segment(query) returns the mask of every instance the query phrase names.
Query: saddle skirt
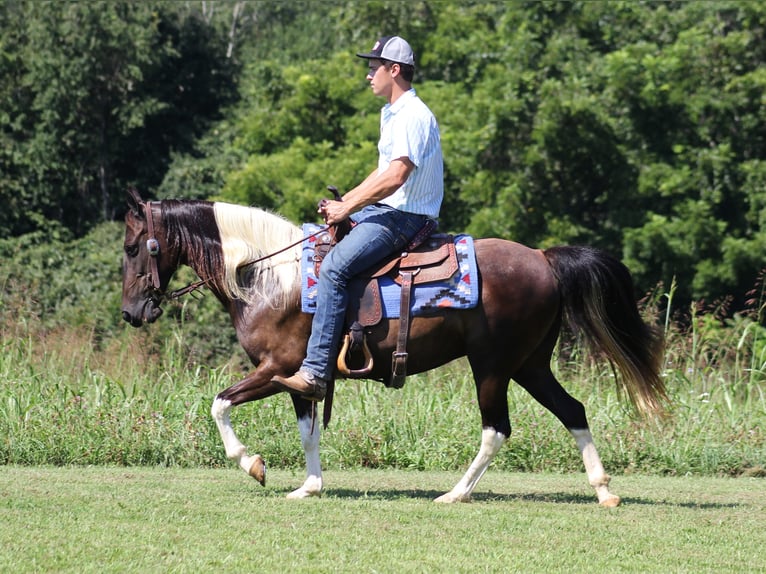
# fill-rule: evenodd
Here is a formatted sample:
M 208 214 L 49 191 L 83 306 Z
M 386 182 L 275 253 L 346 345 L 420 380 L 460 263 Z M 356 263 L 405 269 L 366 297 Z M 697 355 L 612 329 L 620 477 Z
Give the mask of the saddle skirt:
M 477 306 L 479 297 L 479 283 L 473 239 L 470 235 L 457 235 L 453 237 L 454 249 L 458 264 L 456 270 L 450 277 L 436 281 L 420 283 L 416 282 L 412 289 L 410 304 L 410 316 L 428 315 L 444 308 L 458 309 L 468 309 Z M 312 236 L 323 227 L 309 222 L 302 226 L 304 235 L 307 239 L 303 244 L 301 260 L 301 290 L 302 312 L 314 314 L 316 308 L 316 300 L 318 289 L 314 257 L 316 237 Z M 394 319 L 400 317 L 401 295 L 401 287 L 396 278 L 388 274 L 377 277 L 381 297 L 382 318 Z M 363 288 L 369 279 L 361 279 L 349 288 L 352 296 L 361 297 Z

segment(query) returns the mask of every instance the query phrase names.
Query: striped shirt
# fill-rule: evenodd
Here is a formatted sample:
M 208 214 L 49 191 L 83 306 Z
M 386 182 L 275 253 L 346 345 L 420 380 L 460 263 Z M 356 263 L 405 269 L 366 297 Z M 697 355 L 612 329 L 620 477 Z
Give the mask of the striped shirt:
M 443 178 L 443 161 L 439 128 L 434 115 L 416 94 L 412 88 L 403 94 L 392 104 L 386 104 L 381 111 L 378 170 L 379 174 L 387 169 L 391 161 L 407 156 L 415 167 L 404 184 L 391 195 L 379 202 L 406 212 L 426 215 L 433 218 L 438 217 L 444 193 Z

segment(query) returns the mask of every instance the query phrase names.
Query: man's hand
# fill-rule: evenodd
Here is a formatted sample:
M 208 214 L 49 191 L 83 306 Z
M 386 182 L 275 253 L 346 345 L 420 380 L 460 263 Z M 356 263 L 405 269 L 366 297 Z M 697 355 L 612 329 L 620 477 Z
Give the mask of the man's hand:
M 331 225 L 337 224 L 347 219 L 350 215 L 346 206 L 343 202 L 334 200 L 324 199 L 320 201 L 318 208 L 318 213 L 320 213 L 324 219 L 326 224 Z

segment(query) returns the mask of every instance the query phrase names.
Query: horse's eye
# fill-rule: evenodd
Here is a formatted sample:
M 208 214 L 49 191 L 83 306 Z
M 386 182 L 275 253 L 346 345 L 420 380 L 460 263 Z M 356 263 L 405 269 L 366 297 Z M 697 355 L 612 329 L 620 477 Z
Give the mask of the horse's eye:
M 138 255 L 138 251 L 139 251 L 138 245 L 134 244 L 132 245 L 125 245 L 124 248 L 125 253 L 130 257 L 134 257 Z

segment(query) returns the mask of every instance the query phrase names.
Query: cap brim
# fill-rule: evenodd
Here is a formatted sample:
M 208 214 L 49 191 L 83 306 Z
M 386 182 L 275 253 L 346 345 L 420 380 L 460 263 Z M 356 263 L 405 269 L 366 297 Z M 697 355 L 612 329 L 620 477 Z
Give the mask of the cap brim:
M 370 53 L 357 53 L 356 55 L 361 58 L 368 59 L 381 59 L 381 56 L 379 55 L 374 54 Z

